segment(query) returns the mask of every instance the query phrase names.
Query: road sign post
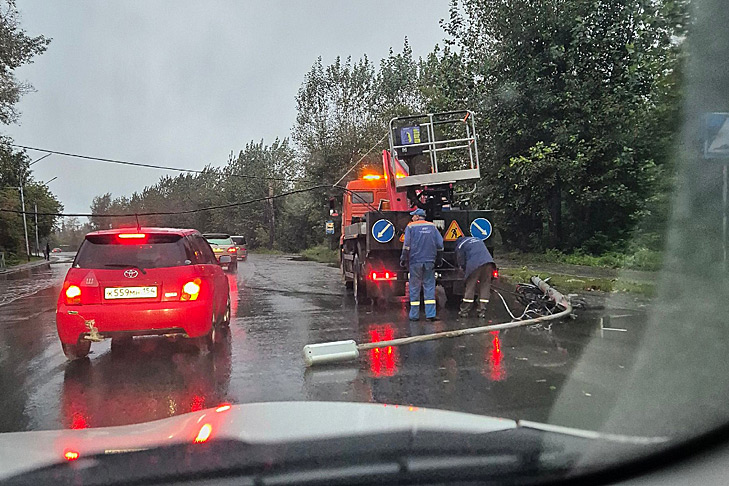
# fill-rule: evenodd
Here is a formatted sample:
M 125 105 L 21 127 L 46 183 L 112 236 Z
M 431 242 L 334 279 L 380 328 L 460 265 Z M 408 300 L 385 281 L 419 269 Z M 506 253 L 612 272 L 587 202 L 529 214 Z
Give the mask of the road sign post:
M 709 160 L 714 160 L 723 164 L 722 171 L 723 178 L 722 197 L 722 249 L 724 270 L 728 270 L 727 259 L 727 248 L 728 244 L 727 240 L 728 232 L 727 210 L 728 188 L 728 172 L 727 165 L 729 162 L 729 113 L 721 112 L 707 113 L 704 115 L 703 132 L 703 158 Z

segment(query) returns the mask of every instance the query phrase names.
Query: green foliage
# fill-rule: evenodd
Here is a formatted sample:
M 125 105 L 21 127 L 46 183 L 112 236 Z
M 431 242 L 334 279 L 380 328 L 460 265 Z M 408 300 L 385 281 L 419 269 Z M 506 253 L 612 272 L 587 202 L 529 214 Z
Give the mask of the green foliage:
M 19 14 L 14 0 L 0 0 L 0 123 L 7 125 L 16 121 L 19 116 L 15 106 L 23 94 L 32 90 L 32 86 L 25 82 L 20 81 L 15 77 L 14 72 L 18 67 L 32 62 L 33 57 L 42 53 L 46 50 L 50 40 L 42 36 L 28 37 L 19 24 Z
M 662 252 L 643 247 L 636 247 L 624 253 L 614 252 L 606 252 L 600 255 L 587 254 L 580 250 L 570 253 L 566 253 L 553 249 L 548 249 L 542 253 L 516 253 L 506 254 L 507 258 L 527 263 L 551 263 L 614 268 L 623 268 L 650 271 L 658 271 L 662 265 Z
M 19 115 L 15 106 L 23 94 L 33 89 L 31 85 L 15 78 L 15 69 L 32 62 L 33 57 L 44 52 L 50 40 L 42 36 L 29 37 L 19 24 L 19 14 L 14 0 L 0 0 L 0 123 L 6 125 L 17 121 Z M 13 150 L 11 138 L 0 136 L 0 208 L 15 211 L 21 211 L 19 186 L 23 187 L 27 212 L 32 212 L 35 204 L 39 213 L 59 213 L 63 207 L 46 186 L 33 180 L 30 168 L 30 160 L 25 152 Z M 22 215 L 0 211 L 0 250 L 10 254 L 25 253 L 24 231 Z M 38 221 L 38 232 L 39 240 L 44 241 L 49 237 L 56 221 L 55 217 L 39 216 Z M 35 247 L 35 217 L 27 217 L 30 248 Z
M 538 275 L 543 278 L 550 277 L 549 283 L 556 289 L 565 294 L 573 292 L 581 293 L 588 291 L 615 292 L 626 292 L 644 295 L 651 298 L 655 293 L 655 284 L 650 283 L 634 282 L 619 278 L 615 279 L 598 277 L 576 277 L 568 275 L 556 274 L 551 274 L 547 275 L 543 272 L 539 272 L 532 270 L 525 266 L 519 269 L 503 269 L 500 271 L 501 277 L 513 283 L 528 282 L 531 276 Z
M 10 140 L 3 137 L 0 141 L 0 208 L 20 212 L 22 208 L 19 187 L 22 183 L 25 201 L 25 208 L 27 213 L 33 213 L 36 205 L 39 213 L 57 214 L 63 210 L 63 206 L 50 191 L 47 186 L 34 180 L 29 167 L 30 161 L 27 155 L 23 152 L 14 150 L 10 145 Z M 0 251 L 25 254 L 25 240 L 23 222 L 23 218 L 21 214 L 7 212 L 0 212 Z M 38 216 L 38 238 L 42 247 L 51 234 L 58 218 L 51 216 Z M 26 219 L 28 228 L 29 245 L 32 253 L 35 246 L 35 239 L 36 227 L 34 215 L 27 215 Z
M 61 219 L 53 236 L 53 239 L 55 246 L 64 246 L 69 247 L 75 250 L 79 247 L 87 233 L 95 229 L 90 223 L 82 224 L 77 217 L 67 217 Z
M 446 29 L 460 50 L 464 75 L 480 81 L 474 103 L 481 115 L 479 133 L 490 142 L 481 144 L 487 177 L 482 185 L 482 201 L 505 211 L 504 236 L 511 245 L 524 249 L 560 248 L 566 250 L 581 248 L 591 253 L 623 248 L 647 202 L 662 186 L 675 131 L 680 95 L 677 74 L 681 63 L 676 37 L 685 33 L 687 2 L 658 1 L 652 2 L 539 0 L 465 0 L 454 3 Z
M 200 174 L 181 174 L 175 177 L 165 176 L 158 183 L 128 197 L 113 198 L 110 193 L 94 198 L 90 210 L 97 215 L 129 215 L 119 218 L 96 216 L 89 219 L 94 229 L 137 225 L 137 219 L 142 226 L 166 226 L 195 228 L 202 232 L 220 232 L 245 236 L 250 248 L 265 246 L 271 249 L 276 245 L 289 250 L 298 250 L 308 243 L 313 223 L 308 218 L 314 208 L 306 206 L 307 200 L 297 200 L 295 195 L 291 200 L 265 200 L 268 196 L 281 194 L 294 188 L 294 179 L 299 171 L 293 151 L 287 139 L 269 145 L 251 142 L 235 157 L 231 156 L 226 166 L 221 169 L 208 167 Z M 207 211 L 194 211 L 198 209 L 238 204 L 247 201 L 256 201 L 249 204 Z M 136 215 L 134 214 L 160 212 L 192 211 L 187 214 Z
M 329 246 L 319 245 L 300 252 L 303 259 L 329 264 L 339 264 L 339 253 L 337 249 L 333 250 L 328 247 Z

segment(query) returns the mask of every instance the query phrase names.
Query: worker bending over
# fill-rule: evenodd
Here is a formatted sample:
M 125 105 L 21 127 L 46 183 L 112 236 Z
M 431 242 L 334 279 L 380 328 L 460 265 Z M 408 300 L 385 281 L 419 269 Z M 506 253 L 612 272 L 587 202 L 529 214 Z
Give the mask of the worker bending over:
M 480 281 L 478 307 L 479 317 L 486 318 L 486 309 L 489 302 L 491 282 L 496 266 L 492 257 L 482 240 L 474 237 L 460 237 L 456 242 L 456 259 L 458 266 L 464 269 L 465 287 L 465 293 L 460 307 L 459 316 L 467 317 L 474 303 L 477 285 Z
M 412 220 L 405 229 L 403 247 L 400 260 L 400 265 L 405 268 L 409 263 L 409 290 L 410 306 L 409 319 L 413 321 L 419 320 L 420 312 L 420 292 L 422 287 L 424 295 L 425 314 L 427 319 L 432 321 L 436 319 L 435 280 L 435 262 L 443 248 L 443 238 L 434 224 L 425 220 L 426 212 L 419 208 L 410 213 Z

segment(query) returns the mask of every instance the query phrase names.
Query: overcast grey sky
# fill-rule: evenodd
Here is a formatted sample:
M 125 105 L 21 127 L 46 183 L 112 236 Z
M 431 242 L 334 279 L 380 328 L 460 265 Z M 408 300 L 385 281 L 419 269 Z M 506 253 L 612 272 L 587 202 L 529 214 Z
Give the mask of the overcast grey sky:
M 390 47 L 400 52 L 406 35 L 416 56 L 426 56 L 445 36 L 438 22 L 448 14 L 448 0 L 430 0 L 415 3 L 386 0 L 246 1 L 74 1 L 18 0 L 22 26 L 31 34 L 53 38 L 48 51 L 17 72 L 19 77 L 32 83 L 37 91 L 22 98 L 20 125 L 0 128 L 19 144 L 103 157 L 197 169 L 207 164 L 224 165 L 231 150 L 238 152 L 249 140 L 272 142 L 275 137 L 287 137 L 295 120 L 295 96 L 304 76 L 319 55 L 327 65 L 338 55 L 357 59 L 366 54 L 375 63 L 387 55 Z M 156 182 L 163 171 L 108 165 L 53 155 L 33 166 L 36 179 L 43 181 L 59 177 L 48 185 L 70 212 L 87 212 L 93 196 L 109 192 L 115 196 L 128 195 Z M 34 160 L 43 153 L 28 152 Z

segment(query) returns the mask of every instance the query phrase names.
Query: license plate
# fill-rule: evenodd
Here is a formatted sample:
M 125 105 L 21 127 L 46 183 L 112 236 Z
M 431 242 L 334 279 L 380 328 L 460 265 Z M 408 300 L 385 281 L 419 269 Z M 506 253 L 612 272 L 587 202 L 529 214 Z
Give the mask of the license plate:
M 157 297 L 157 286 L 149 286 L 145 287 L 126 287 L 104 288 L 104 299 L 123 299 L 146 298 L 153 298 Z

